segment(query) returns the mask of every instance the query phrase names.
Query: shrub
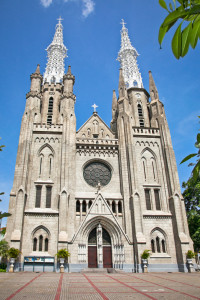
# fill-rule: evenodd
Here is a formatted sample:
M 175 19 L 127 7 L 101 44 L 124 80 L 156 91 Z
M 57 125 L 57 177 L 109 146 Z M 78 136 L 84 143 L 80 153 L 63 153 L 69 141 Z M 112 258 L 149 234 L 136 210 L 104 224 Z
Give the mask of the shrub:
M 1 263 L 0 265 L 0 269 L 6 270 L 7 266 L 5 263 Z
M 195 258 L 195 254 L 192 250 L 188 250 L 186 254 L 186 257 L 189 259 Z
M 146 250 L 148 249 L 144 250 L 142 254 L 141 253 L 141 258 L 144 259 L 148 259 L 150 256 L 151 255 L 150 250 Z
M 13 248 L 11 248 L 8 250 L 8 254 L 10 258 L 15 258 L 16 259 L 19 255 L 21 253 L 19 249 Z
M 66 248 L 64 249 L 60 249 L 57 253 L 56 255 L 58 259 L 61 258 L 67 258 L 71 255 L 70 254 Z

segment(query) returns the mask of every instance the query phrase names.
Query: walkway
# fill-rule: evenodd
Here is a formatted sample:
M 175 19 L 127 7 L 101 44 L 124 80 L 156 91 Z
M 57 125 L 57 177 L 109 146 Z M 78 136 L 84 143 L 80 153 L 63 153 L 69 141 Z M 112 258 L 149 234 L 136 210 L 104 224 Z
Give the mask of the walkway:
M 200 273 L 193 273 L 189 274 L 183 273 L 159 273 L 137 274 L 130 273 L 120 274 L 93 274 L 89 273 L 85 274 L 75 273 L 66 274 L 46 273 L 26 273 L 15 273 L 11 274 L 7 273 L 0 273 L 0 300 L 20 300 L 24 299 L 39 300 L 70 300 L 74 299 L 79 300 L 98 300 L 102 299 L 106 300 L 147 299 L 182 299 L 200 299 Z

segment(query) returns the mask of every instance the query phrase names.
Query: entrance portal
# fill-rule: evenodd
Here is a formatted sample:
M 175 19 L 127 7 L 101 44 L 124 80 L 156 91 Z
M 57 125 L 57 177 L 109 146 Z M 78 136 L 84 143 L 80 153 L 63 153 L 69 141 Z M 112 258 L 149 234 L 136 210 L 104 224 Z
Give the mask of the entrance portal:
M 111 239 L 109 234 L 105 229 L 101 227 L 101 224 L 100 224 L 90 232 L 88 240 L 88 268 L 96 268 L 99 266 L 105 268 L 112 268 L 112 252 Z

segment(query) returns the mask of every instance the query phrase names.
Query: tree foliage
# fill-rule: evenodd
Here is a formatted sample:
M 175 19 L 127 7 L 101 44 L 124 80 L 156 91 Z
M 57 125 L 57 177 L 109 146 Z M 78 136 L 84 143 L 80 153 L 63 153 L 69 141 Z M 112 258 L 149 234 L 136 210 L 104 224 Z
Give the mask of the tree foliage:
M 167 6 L 165 0 L 159 0 L 159 3 L 162 8 L 166 10 L 168 14 L 161 25 L 159 31 L 158 39 L 161 47 L 164 38 L 167 32 L 179 21 L 180 21 L 178 26 L 172 39 L 171 45 L 174 56 L 178 59 L 185 56 L 188 52 L 190 45 L 193 49 L 196 47 L 197 43 L 200 38 L 200 0 L 172 0 Z
M 4 258 L 8 257 L 8 255 L 9 245 L 7 241 L 3 240 L 1 240 L 0 243 L 0 257 Z
M 194 249 L 199 251 L 200 249 L 200 176 L 199 176 L 196 181 L 192 176 L 187 182 L 183 182 L 182 187 L 185 188 L 184 193 L 183 191 L 183 196 L 185 200 L 185 204 L 187 216 L 190 235 L 194 243 Z
M 3 220 L 3 218 L 11 216 L 11 214 L 9 213 L 4 212 L 3 214 L 0 210 L 0 223 L 2 218 Z M 6 146 L 2 145 L 0 145 L 0 151 L 2 151 L 2 148 Z M 2 192 L 1 191 L 0 196 L 4 194 L 4 192 Z M 2 201 L 0 198 L 0 203 Z
M 200 133 L 197 134 L 197 139 L 195 145 L 195 146 L 198 150 L 197 149 L 197 153 L 190 154 L 181 161 L 181 164 L 189 160 L 194 157 L 198 158 L 197 159 L 195 163 L 190 163 L 189 166 L 194 166 L 192 172 L 192 177 L 195 182 L 198 180 L 200 173 Z M 199 117 L 200 119 L 200 116 Z

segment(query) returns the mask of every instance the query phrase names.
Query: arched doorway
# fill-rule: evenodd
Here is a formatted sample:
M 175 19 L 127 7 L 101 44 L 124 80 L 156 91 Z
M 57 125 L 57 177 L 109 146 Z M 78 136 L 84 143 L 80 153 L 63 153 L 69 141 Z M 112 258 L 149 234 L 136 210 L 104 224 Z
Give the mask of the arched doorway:
M 95 268 L 99 267 L 108 268 L 112 268 L 112 252 L 111 239 L 109 234 L 100 224 L 92 230 L 89 235 L 88 240 L 88 268 Z

